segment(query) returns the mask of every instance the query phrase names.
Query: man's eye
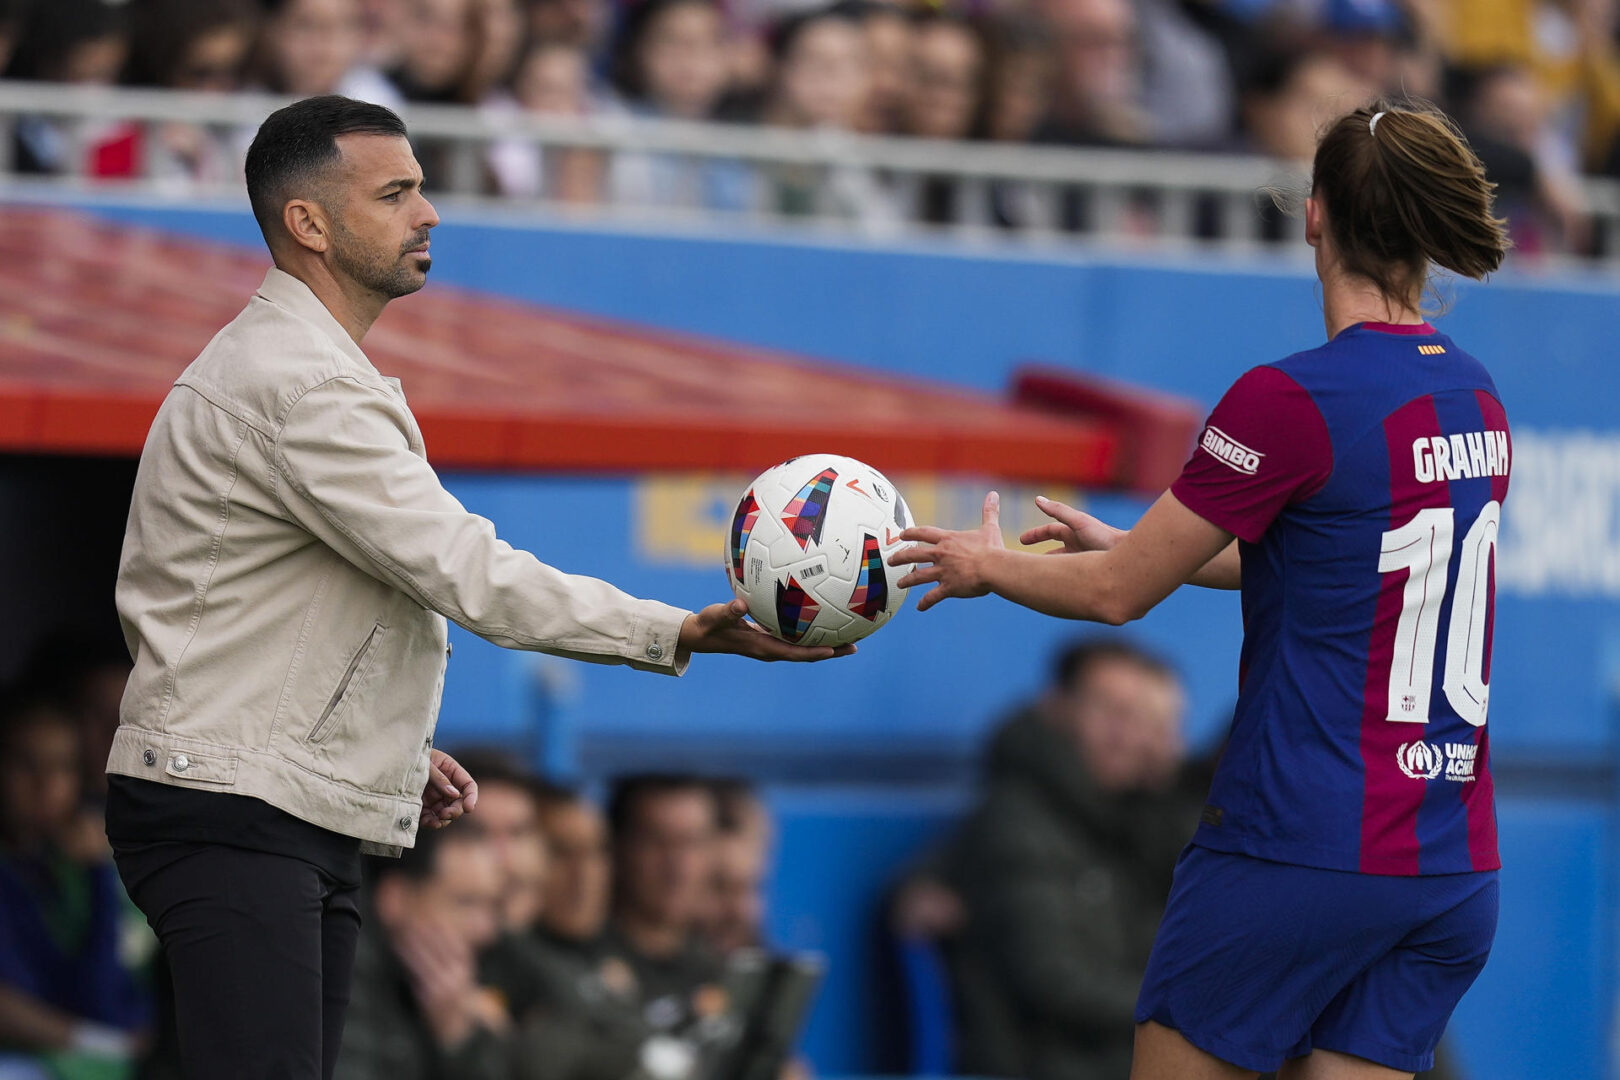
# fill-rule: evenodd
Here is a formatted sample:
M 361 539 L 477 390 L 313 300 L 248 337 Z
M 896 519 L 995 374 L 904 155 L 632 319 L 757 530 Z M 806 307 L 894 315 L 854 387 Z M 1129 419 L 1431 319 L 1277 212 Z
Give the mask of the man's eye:
M 402 192 L 395 191 L 382 197 L 384 201 L 397 202 Z

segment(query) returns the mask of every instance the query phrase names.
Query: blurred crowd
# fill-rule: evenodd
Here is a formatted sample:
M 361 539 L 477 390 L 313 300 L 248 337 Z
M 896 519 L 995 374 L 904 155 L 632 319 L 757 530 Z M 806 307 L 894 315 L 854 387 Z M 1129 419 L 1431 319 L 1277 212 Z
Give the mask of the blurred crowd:
M 5 78 L 217 91 L 260 90 L 300 96 L 337 92 L 392 106 L 426 103 L 473 105 L 501 116 L 646 117 L 989 142 L 1260 153 L 1291 164 L 1309 161 L 1320 124 L 1376 94 L 1411 95 L 1440 103 L 1457 116 L 1487 161 L 1522 249 L 1582 252 L 1591 245 L 1577 180 L 1581 173 L 1620 176 L 1620 69 L 1615 0 L 313 0 L 311 0 L 0 0 L 0 68 Z M 617 155 L 510 140 L 489 147 L 477 179 L 489 193 L 564 202 L 770 211 L 1019 225 L 1028 215 L 1015 188 L 992 191 L 987 206 L 968 207 L 949 184 L 928 185 L 901 208 L 879 178 L 853 171 L 776 168 L 764 176 L 737 163 L 654 153 Z M 218 180 L 236 171 L 250 134 L 175 124 L 144 130 L 113 124 L 91 132 L 42 117 L 18 126 L 13 157 L 19 170 Z M 443 185 L 444 161 L 424 153 L 430 184 Z
M 807 1080 L 810 1068 L 792 1053 L 821 977 L 822 959 L 772 948 L 765 913 L 778 830 L 764 798 L 744 781 L 652 772 L 620 777 L 593 793 L 548 783 L 503 749 L 472 747 L 456 755 L 480 783 L 477 810 L 444 831 L 424 830 L 400 859 L 368 859 L 350 1003 L 336 1077 L 345 1080 Z M 978 800 L 939 847 L 901 875 L 888 902 L 889 939 L 907 975 L 886 1027 L 913 1018 L 911 1072 L 1056 1080 L 1127 1080 L 1135 999 L 1178 858 L 1200 815 L 1214 761 L 1183 744 L 1185 694 L 1173 667 L 1117 637 L 1083 640 L 1059 652 L 1046 689 L 1005 716 L 987 738 Z M 161 954 L 143 919 L 123 894 L 102 827 L 103 770 L 129 665 L 119 649 L 63 637 L 38 649 L 0 711 L 0 1080 L 177 1080 L 180 1074 Z M 916 1037 L 937 995 L 936 1021 L 949 1037 L 932 1055 Z M 906 958 L 935 957 L 931 978 Z M 1429 1080 L 1456 1076 L 1443 1064 Z
M 819 959 L 773 953 L 763 940 L 764 892 L 775 827 L 760 797 L 744 782 L 669 774 L 625 776 L 609 784 L 603 805 L 580 791 L 547 783 L 503 751 L 471 748 L 459 757 L 481 782 L 477 812 L 443 832 L 425 830 L 401 859 L 368 859 L 361 932 L 338 1076 L 344 1080 L 406 1080 L 454 1075 L 468 1080 L 781 1080 L 799 1071 L 789 1053 L 821 976 Z M 0 707 L 0 1072 L 4 1080 L 172 1080 L 180 1075 L 172 1022 L 165 1007 L 165 970 L 153 936 L 120 885 L 103 828 L 104 766 L 129 665 L 119 653 L 64 639 L 44 646 Z

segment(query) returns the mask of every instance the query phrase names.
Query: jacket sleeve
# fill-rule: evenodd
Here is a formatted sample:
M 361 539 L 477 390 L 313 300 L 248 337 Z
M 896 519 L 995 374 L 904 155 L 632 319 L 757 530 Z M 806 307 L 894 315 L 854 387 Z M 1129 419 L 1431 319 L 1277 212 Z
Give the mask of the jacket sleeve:
M 385 390 L 346 376 L 320 383 L 296 400 L 286 415 L 272 451 L 273 479 L 282 505 L 297 522 L 360 569 L 482 637 L 504 647 L 540 651 L 592 662 L 623 663 L 640 669 L 675 674 L 678 632 L 688 612 L 659 602 L 635 599 L 599 579 L 562 573 L 499 539 L 491 522 L 466 510 L 442 485 L 428 462 L 410 449 L 412 425 L 405 403 Z
M 1058 1024 L 1085 1031 L 1130 1029 L 1143 970 L 1122 948 L 1119 905 L 1127 902 L 1102 872 L 1093 881 L 1075 881 L 1076 865 L 1106 866 L 1105 859 L 1076 858 L 1073 837 L 1058 837 L 1040 809 L 1020 791 L 994 792 L 962 835 L 961 869 L 968 872 L 964 885 L 973 933 L 983 935 L 985 951 L 1016 1008 Z

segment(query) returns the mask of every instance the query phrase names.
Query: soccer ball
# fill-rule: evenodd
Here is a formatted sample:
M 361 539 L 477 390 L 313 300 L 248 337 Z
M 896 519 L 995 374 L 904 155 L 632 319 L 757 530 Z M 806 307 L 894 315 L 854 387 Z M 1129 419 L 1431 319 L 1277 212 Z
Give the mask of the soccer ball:
M 884 625 L 904 603 L 906 592 L 893 584 L 905 571 L 887 566 L 886 558 L 903 545 L 897 535 L 911 524 L 909 510 L 894 485 L 875 469 L 851 458 L 826 453 L 796 457 L 764 472 L 751 483 L 738 502 L 728 534 L 725 556 L 728 579 L 758 625 L 785 641 L 811 646 L 838 645 L 857 641 Z

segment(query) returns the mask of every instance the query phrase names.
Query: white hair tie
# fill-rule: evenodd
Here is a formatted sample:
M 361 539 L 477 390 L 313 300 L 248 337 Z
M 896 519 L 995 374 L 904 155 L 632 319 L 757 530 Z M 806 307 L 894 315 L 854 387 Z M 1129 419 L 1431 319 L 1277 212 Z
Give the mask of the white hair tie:
M 1376 126 L 1380 118 L 1387 114 L 1383 110 L 1370 117 L 1369 126 L 1369 134 L 1375 136 L 1376 132 Z

